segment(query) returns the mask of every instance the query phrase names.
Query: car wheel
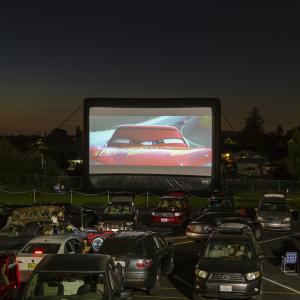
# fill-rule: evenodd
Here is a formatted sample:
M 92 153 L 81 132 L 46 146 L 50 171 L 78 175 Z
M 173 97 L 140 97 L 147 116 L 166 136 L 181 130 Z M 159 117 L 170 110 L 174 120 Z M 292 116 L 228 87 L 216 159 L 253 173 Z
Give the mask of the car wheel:
M 149 295 L 151 296 L 155 296 L 159 293 L 160 289 L 160 276 L 158 271 L 156 278 L 156 280 L 153 287 L 149 289 L 148 290 Z
M 258 227 L 257 226 L 254 230 L 254 235 L 257 241 L 258 240 L 262 237 L 262 229 Z
M 175 266 L 174 261 L 174 257 L 171 257 L 170 262 L 170 263 L 166 272 L 165 273 L 166 276 L 170 276 L 171 275 L 173 271 Z

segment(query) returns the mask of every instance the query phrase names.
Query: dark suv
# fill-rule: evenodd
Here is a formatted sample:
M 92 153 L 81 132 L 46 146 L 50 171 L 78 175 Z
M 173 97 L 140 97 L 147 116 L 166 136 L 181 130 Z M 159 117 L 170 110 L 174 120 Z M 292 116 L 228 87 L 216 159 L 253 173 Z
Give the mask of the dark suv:
M 217 298 L 241 298 L 260 299 L 261 295 L 262 267 L 262 252 L 251 230 L 244 228 L 232 229 L 234 228 L 222 228 L 217 231 L 211 236 L 206 245 L 195 268 L 194 299 L 202 299 L 202 296 Z
M 21 300 L 42 299 L 72 299 L 83 300 L 87 299 L 116 300 L 128 300 L 132 299 L 131 293 L 123 291 L 122 268 L 119 264 L 115 265 L 111 257 L 107 255 L 91 254 L 57 254 L 46 256 L 39 264 L 33 272 L 26 286 Z
M 115 262 L 119 262 L 124 268 L 125 274 L 125 287 L 127 288 L 146 289 L 151 296 L 157 294 L 160 288 L 160 278 L 163 274 L 168 275 L 173 271 L 174 265 L 174 251 L 172 246 L 164 240 L 161 236 L 154 232 L 132 231 L 121 231 L 105 239 L 99 250 L 99 253 L 104 254 L 109 254 L 114 258 Z

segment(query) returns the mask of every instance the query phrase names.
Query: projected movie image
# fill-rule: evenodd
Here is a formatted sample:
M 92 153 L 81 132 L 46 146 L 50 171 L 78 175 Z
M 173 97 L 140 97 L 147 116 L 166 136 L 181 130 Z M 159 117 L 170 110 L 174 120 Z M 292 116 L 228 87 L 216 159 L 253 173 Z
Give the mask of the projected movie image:
M 90 131 L 89 140 L 89 152 L 90 174 L 113 173 L 173 174 L 188 175 L 198 175 L 211 176 L 212 154 L 212 121 L 211 110 L 207 108 L 197 108 L 197 115 L 120 115 L 114 111 L 114 114 L 104 116 L 104 112 L 98 108 L 91 108 L 89 124 Z

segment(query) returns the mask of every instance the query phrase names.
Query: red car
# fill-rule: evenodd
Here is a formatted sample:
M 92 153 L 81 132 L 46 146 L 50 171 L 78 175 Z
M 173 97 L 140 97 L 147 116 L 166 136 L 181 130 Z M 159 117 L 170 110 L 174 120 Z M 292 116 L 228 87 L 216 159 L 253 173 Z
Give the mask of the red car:
M 156 225 L 183 225 L 190 220 L 190 207 L 187 199 L 183 196 L 177 196 L 172 194 L 161 198 L 157 206 L 158 207 L 153 208 L 151 214 L 151 224 Z
M 18 294 L 18 291 L 20 287 L 20 281 L 18 263 L 17 263 L 15 254 L 11 253 L 6 253 L 2 254 L 1 252 L 0 257 L 0 270 L 1 268 L 0 275 L 0 299 L 5 299 L 7 300 L 12 299 L 16 299 Z
M 116 128 L 111 138 L 105 146 L 94 146 L 90 147 L 90 158 L 92 164 L 109 165 L 149 166 L 211 166 L 212 159 L 211 148 L 199 146 L 195 147 L 190 147 L 182 134 L 177 127 L 172 126 L 160 125 L 144 126 L 146 125 L 124 125 Z

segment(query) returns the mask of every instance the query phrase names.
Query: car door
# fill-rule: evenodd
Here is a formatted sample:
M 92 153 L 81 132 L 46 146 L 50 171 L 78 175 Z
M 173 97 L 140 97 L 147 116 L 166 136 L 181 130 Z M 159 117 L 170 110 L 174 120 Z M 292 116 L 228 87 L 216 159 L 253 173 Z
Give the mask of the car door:
M 170 257 L 166 241 L 162 239 L 159 235 L 155 234 L 153 237 L 155 242 L 156 248 L 157 253 L 160 260 L 161 267 L 161 271 L 165 272 L 167 268 L 168 268 L 170 260 Z

